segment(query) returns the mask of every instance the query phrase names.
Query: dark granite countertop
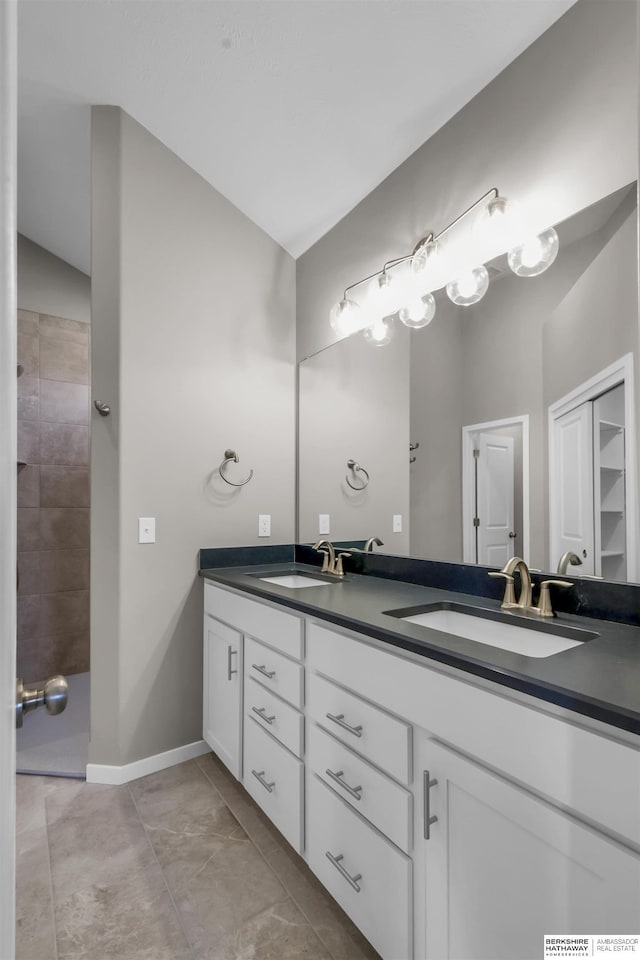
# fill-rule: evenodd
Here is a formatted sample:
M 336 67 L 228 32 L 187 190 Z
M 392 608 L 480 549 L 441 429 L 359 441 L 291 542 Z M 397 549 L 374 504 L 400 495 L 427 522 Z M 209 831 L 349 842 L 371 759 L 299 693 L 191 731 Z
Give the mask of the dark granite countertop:
M 254 574 L 280 574 L 295 571 L 318 575 L 318 567 L 289 562 L 232 567 L 219 567 L 201 570 L 200 575 L 210 581 L 239 590 L 251 596 L 271 600 L 302 614 L 318 618 L 469 673 L 633 733 L 640 734 L 640 627 L 562 613 L 550 623 L 590 631 L 598 636 L 577 646 L 546 658 L 528 657 L 395 618 L 384 612 L 445 601 L 484 608 L 511 622 L 514 615 L 501 612 L 499 602 L 489 598 L 377 577 L 353 574 L 322 587 L 289 588 L 261 581 Z M 527 624 L 540 624 L 537 618 Z

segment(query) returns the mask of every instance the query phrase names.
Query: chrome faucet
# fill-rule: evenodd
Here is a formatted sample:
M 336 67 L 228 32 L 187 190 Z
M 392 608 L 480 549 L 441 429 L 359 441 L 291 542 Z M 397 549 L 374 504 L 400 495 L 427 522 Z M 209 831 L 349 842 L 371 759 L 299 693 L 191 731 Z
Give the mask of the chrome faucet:
M 336 554 L 335 549 L 332 543 L 325 539 L 317 541 L 312 548 L 324 556 L 321 572 L 340 577 L 345 575 L 343 567 L 343 557 L 350 557 L 352 553 L 344 551 Z
M 384 545 L 382 541 L 377 537 L 372 537 L 367 540 L 364 545 L 363 552 L 373 552 L 373 545 L 381 546 Z
M 562 556 L 558 564 L 557 573 L 562 575 L 566 575 L 568 565 L 570 564 L 574 566 L 582 565 L 582 559 L 575 553 L 571 551 L 566 551 Z
M 551 579 L 542 581 L 540 585 L 540 597 L 538 606 L 532 603 L 532 585 L 529 568 L 524 560 L 518 557 L 512 557 L 500 572 L 489 571 L 489 576 L 496 578 L 500 577 L 505 579 L 505 592 L 501 606 L 503 610 L 519 611 L 526 614 L 532 614 L 546 618 L 555 617 L 550 598 L 550 587 L 554 585 L 565 587 L 574 586 L 570 581 Z M 515 597 L 514 576 L 517 569 L 521 578 L 520 592 L 517 602 Z

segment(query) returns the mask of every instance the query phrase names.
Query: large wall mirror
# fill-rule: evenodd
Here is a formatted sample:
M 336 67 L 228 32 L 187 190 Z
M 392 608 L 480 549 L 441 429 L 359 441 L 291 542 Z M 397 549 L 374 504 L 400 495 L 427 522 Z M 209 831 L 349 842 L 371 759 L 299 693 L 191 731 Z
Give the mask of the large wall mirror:
M 379 551 L 430 559 L 500 565 L 508 555 L 523 555 L 533 568 L 555 572 L 563 555 L 570 574 L 640 582 L 638 531 L 639 342 L 638 305 L 637 184 L 631 183 L 556 226 L 561 250 L 553 266 L 538 278 L 516 278 L 502 258 L 490 263 L 491 284 L 483 300 L 471 307 L 456 307 L 440 292 L 434 321 L 422 330 L 410 330 L 395 321 L 395 338 L 385 347 L 373 347 L 359 333 L 301 361 L 299 371 L 299 541 L 310 542 L 325 534 L 337 541 L 362 541 L 375 535 L 384 542 Z

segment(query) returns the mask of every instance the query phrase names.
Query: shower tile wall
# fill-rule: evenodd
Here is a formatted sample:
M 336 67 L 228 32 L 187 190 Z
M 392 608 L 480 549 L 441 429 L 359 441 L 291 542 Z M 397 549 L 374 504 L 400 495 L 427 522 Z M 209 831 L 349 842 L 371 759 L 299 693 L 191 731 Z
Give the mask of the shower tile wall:
M 18 381 L 18 459 L 27 464 L 18 470 L 18 568 L 19 572 L 17 654 L 18 675 L 27 680 L 39 680 L 53 673 L 74 674 L 89 670 L 89 326 L 85 323 L 19 310 L 18 315 L 18 361 L 25 369 Z

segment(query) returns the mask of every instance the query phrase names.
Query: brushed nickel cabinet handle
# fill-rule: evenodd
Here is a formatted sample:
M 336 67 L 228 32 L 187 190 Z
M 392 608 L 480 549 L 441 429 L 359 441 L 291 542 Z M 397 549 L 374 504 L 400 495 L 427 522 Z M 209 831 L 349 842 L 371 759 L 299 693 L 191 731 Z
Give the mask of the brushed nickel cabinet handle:
M 341 875 L 357 893 L 361 892 L 361 888 L 357 881 L 362 880 L 362 875 L 359 873 L 352 877 L 342 865 L 341 862 L 345 857 L 341 854 L 335 856 L 328 851 L 326 851 L 326 856 Z
M 362 725 L 354 726 L 347 723 L 344 719 L 344 714 L 334 715 L 327 712 L 326 717 L 347 731 L 358 737 L 362 737 Z
M 231 659 L 234 654 L 237 655 L 238 651 L 233 649 L 232 645 L 228 645 L 228 655 L 227 659 L 228 677 L 229 682 L 233 675 L 237 674 L 237 669 L 232 669 L 232 663 Z
M 273 792 L 273 789 L 275 785 L 275 782 L 267 783 L 264 778 L 265 770 L 261 771 L 251 770 L 251 772 L 254 776 L 269 793 Z
M 327 776 L 342 787 L 350 796 L 359 801 L 362 799 L 360 795 L 363 789 L 361 785 L 354 787 L 352 787 L 343 780 L 344 771 L 334 772 L 327 768 L 325 772 Z
M 276 670 L 268 671 L 265 665 L 260 665 L 252 664 L 252 668 L 259 672 L 261 674 L 269 679 L 273 679 L 276 674 Z
M 270 716 L 270 717 L 266 715 L 266 708 L 264 707 L 257 708 L 252 705 L 251 710 L 259 716 L 263 720 L 270 725 L 272 725 L 275 719 L 275 715 Z
M 438 779 L 430 779 L 430 775 L 429 770 L 424 770 L 423 775 L 424 805 L 424 840 L 430 840 L 430 826 L 439 820 L 437 816 L 431 816 L 430 809 L 430 788 L 438 784 Z

